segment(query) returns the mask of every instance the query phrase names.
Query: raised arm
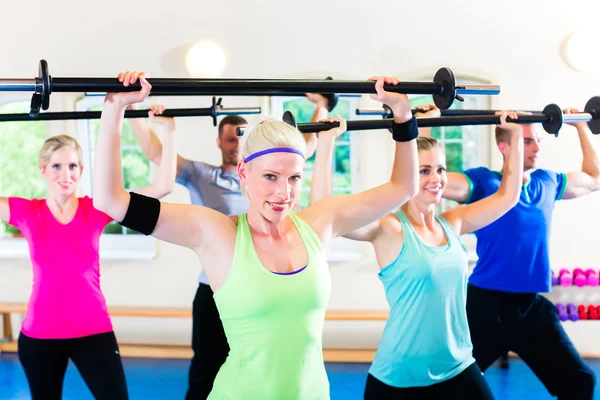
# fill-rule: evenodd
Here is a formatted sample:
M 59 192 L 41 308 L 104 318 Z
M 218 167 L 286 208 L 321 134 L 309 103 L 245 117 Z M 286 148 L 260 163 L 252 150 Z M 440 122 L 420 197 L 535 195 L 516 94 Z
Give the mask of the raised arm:
M 343 118 L 339 117 L 338 118 L 325 120 L 328 121 L 340 121 L 340 126 L 317 134 L 318 139 L 310 192 L 310 205 L 328 197 L 333 196 L 333 184 L 332 180 L 333 170 L 333 154 L 335 147 L 335 140 L 346 131 L 346 122 Z M 343 236 L 349 239 L 361 241 L 369 241 L 375 237 L 375 233 L 379 231 L 379 219 L 354 231 L 348 233 Z
M 335 147 L 335 140 L 346 131 L 346 121 L 340 117 L 325 119 L 321 121 L 328 122 L 339 121 L 340 126 L 329 130 L 316 133 L 315 136 L 318 138 L 311 185 L 310 196 L 310 205 L 318 201 L 333 195 L 332 189 L 333 154 Z
M 96 151 L 93 185 L 94 199 L 94 206 L 125 225 L 146 234 L 151 234 L 157 238 L 193 249 L 198 252 L 210 241 L 202 240 L 206 237 L 222 237 L 230 231 L 235 232 L 232 220 L 222 214 L 207 208 L 189 205 L 161 203 L 156 199 L 128 193 L 123 187 L 121 172 L 121 162 L 120 145 L 124 112 L 127 105 L 143 101 L 151 90 L 151 86 L 145 79 L 143 73 L 128 73 L 118 75 L 125 87 L 136 82 L 139 78 L 142 89 L 138 92 L 108 93 L 103 106 Z M 144 229 L 136 229 L 130 225 L 131 220 Z M 127 218 L 128 224 L 123 220 Z
M 598 156 L 590 140 L 591 132 L 586 122 L 581 122 L 577 123 L 569 123 L 577 128 L 579 138 L 583 154 L 583 158 L 581 171 L 572 172 L 567 174 L 567 185 L 561 199 L 573 199 L 590 193 L 600 189 L 600 168 Z M 565 114 L 575 113 L 579 112 L 575 109 L 570 108 L 563 110 Z
M 309 93 L 305 93 L 308 100 L 315 104 L 315 109 L 310 122 L 316 122 L 327 119 L 328 116 L 327 105 L 328 100 L 323 96 L 319 94 Z M 306 159 L 310 158 L 314 153 L 316 149 L 318 144 L 317 133 L 308 133 L 303 135 L 306 143 L 306 153 L 305 155 Z
M 416 123 L 412 116 L 407 96 L 403 94 L 386 92 L 383 88 L 384 82 L 388 84 L 397 84 L 399 79 L 386 77 L 377 77 L 376 89 L 377 93 L 370 96 L 374 99 L 378 100 L 388 105 L 394 111 L 394 131 L 393 136 L 396 141 L 394 165 L 390 181 L 372 189 L 356 194 L 341 196 L 330 196 L 306 209 L 308 213 L 313 213 L 321 218 L 320 223 L 326 225 L 325 230 L 330 228 L 333 237 L 343 235 L 378 220 L 399 207 L 418 193 L 418 160 L 416 144 L 415 140 L 418 134 Z
M 4 197 L 0 197 L 0 220 L 7 222 L 10 220 L 10 211 L 9 207 L 8 198 Z
M 177 160 L 175 126 L 174 118 L 160 116 L 164 111 L 164 106 L 151 106 L 149 116 L 152 121 L 159 124 L 163 127 L 163 136 L 162 155 L 160 158 L 159 168 L 152 184 L 137 189 L 133 189 L 134 192 L 159 199 L 171 193 L 174 187 L 177 168 Z
M 161 165 L 163 150 L 163 146 L 161 142 L 154 131 L 144 119 L 140 118 L 131 118 L 129 122 L 133 132 L 145 156 L 150 160 L 157 165 Z M 163 116 L 164 120 L 158 120 L 157 118 L 153 118 L 153 114 L 150 110 L 149 116 L 153 122 L 160 122 L 165 130 L 175 132 L 175 123 L 172 117 L 169 122 Z M 184 163 L 185 159 L 176 153 L 176 175 L 178 175 Z M 128 109 L 139 109 L 139 103 L 128 105 Z M 153 110 L 165 108 L 161 106 L 157 106 L 155 107 L 149 107 Z
M 499 189 L 492 195 L 469 205 L 454 208 L 442 214 L 460 235 L 473 232 L 490 224 L 501 217 L 518 203 L 523 183 L 523 141 L 522 126 L 514 123 L 506 123 L 507 114 L 512 118 L 518 118 L 516 113 L 503 113 L 501 117 L 501 127 L 511 132 L 510 142 L 508 152 L 502 173 L 502 180 Z

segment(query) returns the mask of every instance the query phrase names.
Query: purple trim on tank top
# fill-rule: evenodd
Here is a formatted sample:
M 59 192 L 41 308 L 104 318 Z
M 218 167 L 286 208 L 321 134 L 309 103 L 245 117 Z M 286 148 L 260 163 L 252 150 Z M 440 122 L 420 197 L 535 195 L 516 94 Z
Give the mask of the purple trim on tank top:
M 274 274 L 281 275 L 291 275 L 296 274 L 304 270 L 307 266 L 307 265 L 296 271 L 288 272 L 278 272 L 270 271 Z

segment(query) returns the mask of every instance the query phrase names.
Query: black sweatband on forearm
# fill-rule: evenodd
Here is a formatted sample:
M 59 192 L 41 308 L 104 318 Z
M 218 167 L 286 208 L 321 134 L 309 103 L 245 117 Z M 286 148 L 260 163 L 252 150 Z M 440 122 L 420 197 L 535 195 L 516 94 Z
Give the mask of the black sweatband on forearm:
M 130 200 L 127 212 L 125 216 L 120 224 L 125 227 L 139 232 L 145 235 L 151 235 L 155 228 L 160 214 L 160 201 L 154 198 L 145 196 L 134 192 L 130 192 Z
M 407 142 L 413 140 L 417 138 L 419 133 L 418 130 L 417 119 L 413 116 L 410 120 L 404 123 L 400 123 L 392 122 L 392 135 L 394 140 L 398 142 Z

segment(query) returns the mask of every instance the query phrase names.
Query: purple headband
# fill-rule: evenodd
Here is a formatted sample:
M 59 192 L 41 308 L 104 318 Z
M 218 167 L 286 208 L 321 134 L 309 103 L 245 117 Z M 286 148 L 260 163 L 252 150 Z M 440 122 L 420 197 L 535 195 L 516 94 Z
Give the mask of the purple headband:
M 279 147 L 281 148 L 272 148 L 260 151 L 253 154 L 244 159 L 244 162 L 247 163 L 255 158 L 271 153 L 280 152 L 290 153 L 294 153 L 300 155 L 304 160 L 304 154 L 300 151 L 296 149 L 284 147 Z

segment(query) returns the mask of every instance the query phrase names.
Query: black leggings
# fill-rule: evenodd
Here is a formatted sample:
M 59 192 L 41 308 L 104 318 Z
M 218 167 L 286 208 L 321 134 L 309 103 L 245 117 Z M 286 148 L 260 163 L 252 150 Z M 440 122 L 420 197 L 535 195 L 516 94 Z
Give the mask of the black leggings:
M 370 374 L 368 374 L 364 396 L 364 400 L 413 400 L 447 400 L 451 399 L 462 400 L 490 400 L 494 399 L 493 395 L 486 381 L 476 363 L 474 363 L 458 375 L 446 381 L 423 387 L 417 387 L 399 388 L 390 386 L 380 381 Z
M 189 385 L 185 400 L 205 400 L 212 389 L 215 378 L 219 370 L 224 363 L 230 350 L 223 326 L 213 296 L 213 292 L 208 285 L 200 283 L 197 290 L 193 305 L 192 348 L 194 352 L 189 371 Z
M 468 284 L 467 305 L 467 313 L 472 341 L 474 347 L 473 354 L 480 369 L 484 371 L 499 357 L 509 351 L 514 351 L 531 369 L 551 394 L 559 399 L 568 399 L 589 400 L 593 399 L 596 376 L 579 354 L 564 330 L 555 307 L 548 299 L 537 294 L 511 293 L 488 290 Z
M 63 384 L 69 358 L 74 363 L 95 399 L 102 400 L 128 400 L 128 395 L 125 376 L 114 332 L 108 332 L 80 338 L 66 339 L 37 339 L 28 337 L 21 332 L 18 341 L 18 354 L 29 384 L 32 400 L 61 400 Z

